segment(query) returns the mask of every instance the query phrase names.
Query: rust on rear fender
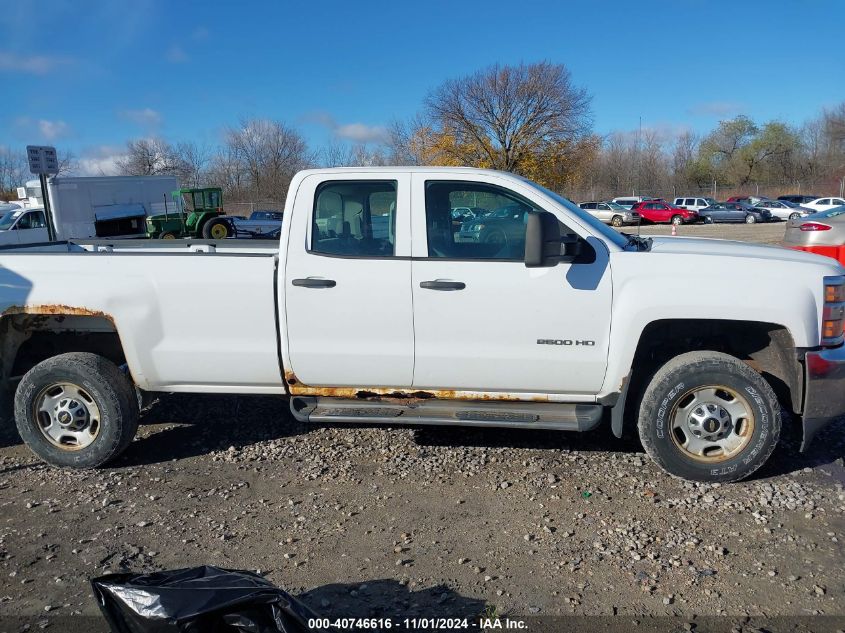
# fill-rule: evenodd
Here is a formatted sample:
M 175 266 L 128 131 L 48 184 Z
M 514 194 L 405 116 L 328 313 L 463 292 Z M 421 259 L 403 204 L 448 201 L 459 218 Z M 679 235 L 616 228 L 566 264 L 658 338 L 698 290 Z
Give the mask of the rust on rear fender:
M 497 393 L 454 390 L 422 390 L 404 391 L 392 388 L 365 386 L 367 387 L 316 387 L 303 384 L 291 370 L 285 370 L 284 377 L 286 385 L 291 395 L 302 396 L 311 396 L 378 401 L 382 400 L 413 402 L 433 399 L 454 400 L 491 401 L 516 401 L 549 402 L 549 398 L 545 396 L 528 396 L 524 394 L 503 392 Z
M 21 315 L 35 315 L 65 317 L 70 316 L 89 316 L 98 317 L 106 319 L 114 325 L 114 320 L 111 315 L 101 311 L 91 309 L 60 304 L 38 304 L 36 305 L 10 306 L 4 310 L 0 316 Z

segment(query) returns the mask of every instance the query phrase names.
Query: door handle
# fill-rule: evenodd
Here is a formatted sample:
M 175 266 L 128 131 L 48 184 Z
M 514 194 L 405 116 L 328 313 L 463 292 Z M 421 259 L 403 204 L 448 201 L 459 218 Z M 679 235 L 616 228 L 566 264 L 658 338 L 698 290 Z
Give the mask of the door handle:
M 292 285 L 295 286 L 311 288 L 331 288 L 336 286 L 336 280 L 317 278 L 305 278 L 303 279 L 292 279 Z
M 440 290 L 447 291 L 462 290 L 467 286 L 464 282 L 440 280 L 432 280 L 430 281 L 424 281 L 420 283 L 420 287 L 424 289 Z

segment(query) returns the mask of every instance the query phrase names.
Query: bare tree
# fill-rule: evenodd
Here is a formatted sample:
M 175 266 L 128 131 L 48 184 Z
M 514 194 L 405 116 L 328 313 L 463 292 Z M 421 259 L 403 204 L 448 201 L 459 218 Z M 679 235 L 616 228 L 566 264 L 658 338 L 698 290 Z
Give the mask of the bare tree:
M 238 168 L 237 181 L 256 199 L 283 202 L 290 182 L 296 172 L 311 165 L 315 161 L 305 141 L 299 133 L 281 122 L 261 119 L 242 120 L 238 127 L 228 129 L 226 136 L 226 153 L 230 168 Z
M 23 186 L 26 180 L 31 177 L 29 173 L 27 159 L 24 151 L 17 151 L 7 147 L 0 147 L 0 198 L 6 199 L 11 198 L 17 198 L 16 187 Z
M 166 175 L 183 176 L 187 169 L 177 149 L 170 143 L 160 138 L 128 140 L 126 156 L 116 162 L 118 172 L 122 175 L 144 176 L 149 175 Z
M 507 66 L 495 65 L 471 75 L 447 81 L 430 93 L 425 102 L 426 112 L 437 134 L 443 150 L 464 163 L 518 172 L 531 157 L 547 151 L 549 146 L 574 142 L 590 130 L 590 98 L 586 90 L 573 85 L 569 71 L 564 65 L 545 62 Z
M 180 178 L 183 185 L 194 187 L 199 187 L 204 184 L 208 175 L 208 170 L 212 156 L 212 149 L 206 144 L 200 145 L 194 142 L 183 142 L 177 144 L 174 149 L 177 161 L 181 169 Z

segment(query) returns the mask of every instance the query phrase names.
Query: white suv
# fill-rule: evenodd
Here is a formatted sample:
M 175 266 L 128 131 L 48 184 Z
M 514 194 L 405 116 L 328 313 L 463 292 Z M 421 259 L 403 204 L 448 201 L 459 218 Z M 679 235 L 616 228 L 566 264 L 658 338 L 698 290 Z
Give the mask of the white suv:
M 715 199 L 708 197 L 679 197 L 674 199 L 673 204 L 677 207 L 685 208 L 689 210 L 699 211 L 712 205 L 717 203 Z
M 625 208 L 626 209 L 630 209 L 636 204 L 640 202 L 651 200 L 655 200 L 655 198 L 647 196 L 627 196 L 623 197 L 616 197 L 610 201 Z

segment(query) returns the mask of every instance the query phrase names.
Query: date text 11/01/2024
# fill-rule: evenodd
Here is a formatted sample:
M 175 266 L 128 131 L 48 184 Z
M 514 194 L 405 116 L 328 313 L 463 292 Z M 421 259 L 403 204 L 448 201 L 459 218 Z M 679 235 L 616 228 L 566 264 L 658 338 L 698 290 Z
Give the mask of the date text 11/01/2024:
M 381 630 L 385 629 L 412 630 L 523 630 L 529 628 L 526 622 L 518 619 L 491 617 L 484 617 L 476 621 L 466 618 L 438 618 L 334 618 L 313 618 L 308 620 L 308 628 L 312 630 L 320 630 L 332 628 L 342 630 L 359 630 L 364 629 Z

